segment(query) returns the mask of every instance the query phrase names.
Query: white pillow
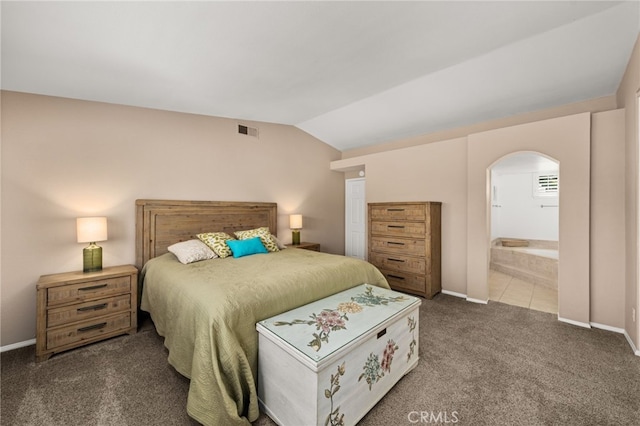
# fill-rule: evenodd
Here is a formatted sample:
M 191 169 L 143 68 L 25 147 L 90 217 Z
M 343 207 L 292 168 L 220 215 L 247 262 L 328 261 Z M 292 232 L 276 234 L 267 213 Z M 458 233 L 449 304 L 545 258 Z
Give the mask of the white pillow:
M 187 264 L 203 260 L 212 259 L 218 257 L 205 243 L 197 239 L 185 241 L 174 244 L 168 247 L 168 251 L 175 255 L 182 264 Z
M 277 245 L 280 250 L 286 249 L 288 247 L 280 241 L 277 237 L 272 234 L 271 233 L 271 237 L 273 240 Z

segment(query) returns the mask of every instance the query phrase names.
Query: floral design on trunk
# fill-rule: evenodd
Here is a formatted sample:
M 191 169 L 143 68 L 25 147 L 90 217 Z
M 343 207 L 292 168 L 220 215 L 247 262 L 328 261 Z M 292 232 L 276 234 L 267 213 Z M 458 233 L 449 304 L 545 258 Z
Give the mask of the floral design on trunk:
M 368 285 L 365 289 L 365 293 L 359 294 L 351 298 L 353 302 L 356 302 L 363 305 L 371 307 L 378 305 L 387 305 L 391 302 L 403 302 L 409 299 L 404 296 L 387 297 L 374 294 L 373 292 L 373 288 Z
M 364 372 L 359 376 L 358 381 L 360 381 L 364 378 L 368 385 L 371 392 L 372 385 L 376 383 L 387 373 L 391 373 L 391 364 L 395 353 L 399 348 L 397 344 L 392 340 L 389 340 L 383 352 L 381 361 L 377 354 L 371 353 L 367 359 L 363 367 Z
M 329 343 L 329 336 L 332 331 L 344 330 L 347 329 L 346 325 L 349 320 L 347 314 L 358 313 L 363 311 L 363 306 L 372 307 L 383 305 L 387 305 L 391 302 L 404 302 L 410 300 L 405 296 L 388 297 L 374 294 L 372 286 L 365 286 L 365 292 L 352 297 L 350 301 L 343 302 L 339 303 L 337 309 L 324 309 L 318 314 L 314 313 L 310 315 L 308 320 L 296 319 L 292 321 L 278 321 L 274 323 L 275 326 L 292 325 L 302 325 L 315 326 L 317 332 L 312 334 L 313 339 L 307 345 L 317 352 L 321 349 L 323 343 Z
M 415 337 L 414 331 L 416 327 L 417 323 L 414 317 L 408 317 L 408 322 L 409 332 L 412 333 L 412 340 L 409 345 L 409 351 L 407 355 L 407 362 L 409 362 L 411 358 L 415 351 L 415 348 L 417 344 Z
M 302 324 L 311 325 L 315 325 L 318 332 L 312 334 L 313 339 L 307 344 L 317 352 L 321 347 L 323 342 L 328 343 L 329 336 L 331 331 L 343 330 L 346 329 L 346 323 L 349 319 L 345 313 L 341 313 L 339 310 L 325 309 L 318 314 L 314 313 L 310 316 L 311 320 L 299 320 L 297 319 L 291 322 L 279 321 L 273 324 L 277 326 Z
M 334 402 L 333 398 L 335 394 L 339 391 L 340 387 L 339 378 L 345 374 L 345 363 L 343 362 L 337 369 L 337 373 L 331 375 L 330 385 L 329 389 L 325 389 L 324 393 L 326 398 L 330 399 L 330 413 L 327 417 L 325 422 L 325 426 L 331 425 L 332 426 L 344 426 L 344 414 L 339 413 L 340 405 L 334 409 Z
M 324 309 L 319 315 L 312 314 L 312 317 L 315 321 L 316 329 L 320 332 L 311 334 L 315 338 L 307 345 L 318 351 L 321 347 L 322 342 L 328 343 L 328 338 L 331 331 L 346 329 L 346 322 L 348 319 L 346 313 L 342 314 L 337 310 L 328 310 Z

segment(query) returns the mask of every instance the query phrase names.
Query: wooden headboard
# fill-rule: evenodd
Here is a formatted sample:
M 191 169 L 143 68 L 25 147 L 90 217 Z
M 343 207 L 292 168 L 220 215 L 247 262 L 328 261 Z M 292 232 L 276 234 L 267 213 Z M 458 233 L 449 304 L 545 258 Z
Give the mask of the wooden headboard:
M 196 238 L 196 234 L 206 232 L 226 232 L 232 235 L 234 231 L 244 230 L 267 226 L 273 235 L 277 235 L 277 203 L 253 202 L 186 201 L 166 200 L 136 200 L 136 265 L 140 270 L 148 260 L 167 252 L 167 247 L 175 243 Z

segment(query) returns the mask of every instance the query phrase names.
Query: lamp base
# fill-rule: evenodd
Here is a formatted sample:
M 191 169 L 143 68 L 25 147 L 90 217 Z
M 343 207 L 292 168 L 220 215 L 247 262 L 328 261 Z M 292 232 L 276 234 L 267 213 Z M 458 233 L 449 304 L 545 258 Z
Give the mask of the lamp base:
M 293 230 L 292 233 L 292 244 L 295 245 L 299 245 L 300 243 L 300 231 L 298 230 Z
M 90 245 L 83 249 L 83 273 L 102 271 L 102 248 L 94 243 L 90 243 Z

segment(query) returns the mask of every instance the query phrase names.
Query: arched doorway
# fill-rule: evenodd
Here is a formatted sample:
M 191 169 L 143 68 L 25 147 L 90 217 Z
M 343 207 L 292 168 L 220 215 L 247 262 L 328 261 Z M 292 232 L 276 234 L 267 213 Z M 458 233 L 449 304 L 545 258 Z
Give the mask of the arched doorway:
M 562 261 L 559 271 L 558 320 L 585 327 L 590 327 L 591 292 L 590 285 L 590 187 L 591 113 L 583 113 L 472 134 L 467 137 L 467 269 L 467 301 L 485 303 L 489 300 L 487 279 L 489 266 L 490 218 L 490 194 L 487 176 L 489 168 L 499 159 L 509 154 L 520 151 L 537 151 L 560 161 L 562 172 L 562 197 L 559 208 Z
M 520 151 L 504 156 L 492 164 L 488 174 L 490 193 L 490 263 L 488 281 L 489 300 L 557 314 L 558 310 L 559 225 L 560 186 L 559 182 L 560 166 L 558 161 L 536 152 Z

